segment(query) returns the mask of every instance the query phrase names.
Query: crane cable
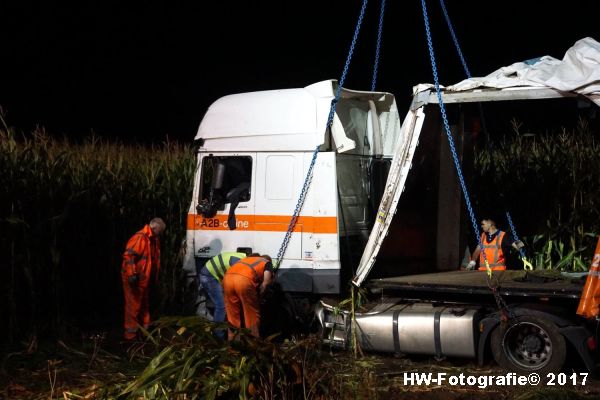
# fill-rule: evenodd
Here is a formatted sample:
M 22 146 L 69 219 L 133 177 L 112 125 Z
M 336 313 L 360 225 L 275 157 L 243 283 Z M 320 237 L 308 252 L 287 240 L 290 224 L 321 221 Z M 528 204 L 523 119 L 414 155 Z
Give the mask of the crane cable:
M 455 32 L 445 5 L 444 0 L 440 0 L 440 5 L 442 9 L 449 31 L 454 43 L 457 52 L 465 73 L 468 79 L 472 79 L 471 73 L 469 69 Z M 518 243 L 520 242 L 518 235 L 510 214 L 506 207 L 504 207 L 506 216 L 514 241 Z M 522 247 L 519 247 L 518 249 L 521 260 L 523 263 L 523 268 L 526 269 L 533 270 L 533 266 L 527 259 L 524 251 Z M 483 109 L 480 102 L 478 104 L 480 113 L 482 117 L 483 130 L 486 134 L 489 151 L 491 154 L 491 142 L 489 138 L 489 134 L 485 123 L 485 119 L 483 116 Z
M 499 291 L 499 283 L 497 278 L 493 273 L 490 267 L 485 250 L 482 243 L 469 195 L 464 178 L 450 129 L 440 87 L 438 74 L 427 11 L 425 0 L 421 0 L 424 21 L 428 47 L 434 83 L 444 127 L 461 187 L 471 221 L 485 264 L 487 275 L 486 275 L 488 286 L 492 292 L 500 314 L 502 321 L 508 321 L 508 319 L 514 317 L 514 315 L 501 295 Z
M 273 264 L 274 269 L 278 269 L 283 261 L 283 257 L 287 248 L 305 200 L 312 178 L 313 172 L 320 146 L 318 144 L 313 152 L 311 161 L 296 205 L 285 235 L 276 257 L 277 262 Z M 341 95 L 341 90 L 345 81 L 358 37 L 363 20 L 368 0 L 363 0 L 361 9 L 344 67 L 333 99 L 332 100 L 325 130 L 330 129 L 333 122 L 337 104 Z

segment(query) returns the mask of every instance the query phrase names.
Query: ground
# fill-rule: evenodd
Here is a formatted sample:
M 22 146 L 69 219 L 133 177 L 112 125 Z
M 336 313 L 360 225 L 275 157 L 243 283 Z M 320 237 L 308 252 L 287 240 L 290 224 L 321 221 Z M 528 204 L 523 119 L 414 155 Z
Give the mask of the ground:
M 150 359 L 140 351 L 132 351 L 131 345 L 122 343 L 116 335 L 103 333 L 83 336 L 78 343 L 66 343 L 58 340 L 50 344 L 39 345 L 33 341 L 24 344 L 24 351 L 4 355 L 0 373 L 0 399 L 22 400 L 53 399 L 112 399 L 139 373 Z M 367 389 L 359 389 L 361 398 L 394 399 L 430 399 L 451 400 L 476 398 L 480 399 L 561 399 L 600 398 L 600 379 L 589 378 L 582 385 L 582 375 L 577 375 L 577 385 L 572 385 L 573 370 L 565 371 L 563 377 L 556 377 L 554 386 L 549 386 L 546 377 L 536 387 L 529 384 L 500 386 L 494 385 L 483 387 L 450 384 L 450 379 L 460 379 L 460 373 L 465 379 L 476 379 L 480 376 L 505 376 L 509 373 L 492 364 L 479 367 L 470 360 L 451 359 L 437 361 L 429 357 L 374 355 L 361 356 L 358 360 L 372 370 Z M 432 374 L 432 379 L 443 373 L 446 381 L 442 383 L 417 384 L 416 377 L 413 384 L 405 384 L 405 378 L 412 373 Z M 351 358 L 348 353 L 335 353 L 340 359 Z
M 122 342 L 116 333 L 95 333 L 81 336 L 80 341 L 69 340 L 68 344 L 63 340 L 51 341 L 38 345 L 34 339 L 24 344 L 24 351 L 6 354 L 3 358 L 0 370 L 0 399 L 22 400 L 53 399 L 103 399 L 116 398 L 109 393 L 117 393 L 119 388 L 138 374 L 149 360 L 141 354 L 132 354 L 127 352 L 131 345 Z

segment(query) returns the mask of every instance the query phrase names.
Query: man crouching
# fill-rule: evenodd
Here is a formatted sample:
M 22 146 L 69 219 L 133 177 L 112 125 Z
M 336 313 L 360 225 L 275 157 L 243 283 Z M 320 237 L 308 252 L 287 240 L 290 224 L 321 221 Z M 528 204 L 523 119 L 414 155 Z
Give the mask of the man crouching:
M 241 328 L 241 314 L 243 310 L 244 321 L 244 325 L 255 337 L 259 337 L 260 313 L 260 297 L 264 294 L 266 287 L 273 281 L 273 270 L 271 257 L 267 255 L 260 256 L 251 256 L 244 258 L 236 263 L 226 271 L 223 280 L 223 285 L 227 318 L 228 322 L 234 327 Z M 233 332 L 229 330 L 229 339 L 233 339 Z

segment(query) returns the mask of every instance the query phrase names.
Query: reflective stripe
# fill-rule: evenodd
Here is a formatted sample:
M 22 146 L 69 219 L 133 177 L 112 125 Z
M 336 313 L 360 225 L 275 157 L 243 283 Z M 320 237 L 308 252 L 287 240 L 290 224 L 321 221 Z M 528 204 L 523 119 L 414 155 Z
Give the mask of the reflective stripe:
M 224 275 L 224 273 L 217 263 L 215 262 L 214 258 L 211 258 L 206 264 L 207 269 L 210 274 L 217 280 L 221 280 Z
M 219 274 L 220 279 L 222 279 L 226 271 L 226 265 L 221 254 L 218 255 L 218 260 L 219 262 L 218 267 L 220 267 L 218 271 L 218 276 Z
M 205 265 L 208 271 L 217 281 L 221 281 L 224 277 L 225 273 L 233 264 L 241 259 L 246 254 L 240 253 L 222 253 L 207 261 Z
M 249 264 L 243 261 L 243 260 L 237 263 L 240 264 L 242 264 L 248 266 L 251 270 L 253 272 L 254 276 L 259 283 L 261 279 L 258 274 L 254 268 L 256 266 L 262 263 L 262 262 L 266 263 L 269 261 L 260 257 L 258 260 L 251 264 Z
M 218 258 L 216 263 L 214 257 L 207 262 L 207 269 L 212 276 L 216 279 L 220 281 L 223 277 L 225 273 L 226 269 L 223 263 L 223 262 L 222 258 Z
M 264 261 L 266 262 L 268 260 L 262 258 L 251 264 L 249 264 L 245 262 L 241 261 L 241 263 L 250 267 L 253 268 L 257 265 Z
M 255 215 L 236 215 L 237 223 L 237 228 L 234 232 L 242 231 L 269 232 L 286 232 L 289 227 L 289 222 L 292 215 Z M 299 216 L 294 231 L 299 233 L 338 234 L 338 222 L 337 217 L 321 216 Z M 187 219 L 187 230 L 220 231 L 230 231 L 229 227 L 227 223 L 228 214 L 218 214 L 211 218 L 204 218 L 200 215 L 192 214 L 188 214 Z
M 242 264 L 248 266 L 253 273 L 256 280 L 258 283 L 260 280 L 260 279 L 256 270 L 252 267 L 257 264 L 256 263 L 251 265 L 240 261 L 239 264 Z
M 268 260 L 260 257 L 246 257 L 234 264 L 231 268 L 227 270 L 226 276 L 230 274 L 235 274 L 244 276 L 254 283 L 256 285 L 260 284 L 263 280 L 264 272 L 269 262 Z

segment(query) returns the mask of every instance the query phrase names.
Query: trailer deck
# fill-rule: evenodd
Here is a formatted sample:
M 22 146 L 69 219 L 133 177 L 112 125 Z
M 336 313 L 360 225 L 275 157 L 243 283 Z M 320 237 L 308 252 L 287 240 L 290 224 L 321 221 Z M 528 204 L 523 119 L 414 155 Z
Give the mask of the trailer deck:
M 497 282 L 500 294 L 506 296 L 579 299 L 585 282 L 583 278 L 575 279 L 566 277 L 562 278 L 558 275 L 541 274 L 534 271 L 530 272 L 521 270 L 509 270 L 505 271 L 494 271 L 492 279 L 488 279 L 485 271 L 452 271 L 376 279 L 369 281 L 369 288 L 375 288 L 387 291 L 420 292 L 456 294 L 491 295 L 490 285 Z

